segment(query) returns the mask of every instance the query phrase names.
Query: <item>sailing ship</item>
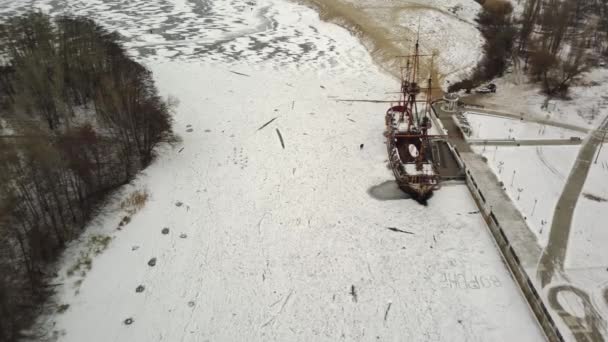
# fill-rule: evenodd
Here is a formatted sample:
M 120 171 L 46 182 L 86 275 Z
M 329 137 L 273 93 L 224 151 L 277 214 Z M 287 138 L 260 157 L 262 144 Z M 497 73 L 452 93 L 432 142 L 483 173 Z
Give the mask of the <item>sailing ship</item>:
M 421 57 L 431 57 L 431 71 L 432 69 L 432 56 L 422 56 L 419 52 L 419 43 L 417 39 L 414 54 L 410 56 L 403 56 L 406 60 L 406 67 L 402 69 L 400 97 L 397 104 L 390 107 L 386 113 L 386 127 L 387 147 L 390 164 L 398 185 L 402 190 L 410 194 L 412 198 L 423 204 L 432 196 L 433 192 L 440 188 L 440 177 L 434 160 L 432 151 L 434 139 L 441 137 L 428 134 L 433 124 L 430 117 L 432 109 L 432 79 L 430 74 L 425 88 L 421 88 L 419 80 Z M 424 100 L 417 99 L 424 93 Z M 421 103 L 420 110 L 418 104 Z

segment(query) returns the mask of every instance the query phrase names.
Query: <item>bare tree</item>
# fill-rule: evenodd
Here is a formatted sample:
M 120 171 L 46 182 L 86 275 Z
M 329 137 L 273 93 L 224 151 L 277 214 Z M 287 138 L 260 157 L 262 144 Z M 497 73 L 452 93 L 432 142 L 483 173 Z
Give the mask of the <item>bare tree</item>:
M 519 31 L 519 51 L 523 51 L 527 49 L 527 45 L 538 19 L 542 4 L 542 0 L 526 0 L 523 13 L 521 20 L 521 27 Z

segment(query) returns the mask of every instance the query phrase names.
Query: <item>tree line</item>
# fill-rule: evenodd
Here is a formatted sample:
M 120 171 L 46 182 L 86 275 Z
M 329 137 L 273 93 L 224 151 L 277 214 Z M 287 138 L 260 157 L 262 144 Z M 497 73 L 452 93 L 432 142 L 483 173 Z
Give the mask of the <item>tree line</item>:
M 138 171 L 150 164 L 154 157 L 154 149 L 159 143 L 173 139 L 171 128 L 171 101 L 165 101 L 159 96 L 150 71 L 130 58 L 120 43 L 119 34 L 107 31 L 88 18 L 64 16 L 53 19 L 38 11 L 6 19 L 0 26 L 0 341 L 11 341 L 17 339 L 21 330 L 30 324 L 38 307 L 49 295 L 47 283 L 52 275 L 48 268 L 69 241 L 77 237 L 95 212 L 99 204 L 110 191 L 130 181 Z
M 477 19 L 480 30 L 486 41 L 484 48 L 484 56 L 470 79 L 464 80 L 450 86 L 448 91 L 457 91 L 464 88 L 468 91 L 482 83 L 503 75 L 506 69 L 512 64 L 516 67 L 522 67 L 532 80 L 541 84 L 544 92 L 550 96 L 565 96 L 572 81 L 578 76 L 587 71 L 602 58 L 608 57 L 608 2 L 593 0 L 517 0 L 522 9 L 520 14 L 514 15 L 512 2 L 505 0 L 477 0 L 483 7 Z

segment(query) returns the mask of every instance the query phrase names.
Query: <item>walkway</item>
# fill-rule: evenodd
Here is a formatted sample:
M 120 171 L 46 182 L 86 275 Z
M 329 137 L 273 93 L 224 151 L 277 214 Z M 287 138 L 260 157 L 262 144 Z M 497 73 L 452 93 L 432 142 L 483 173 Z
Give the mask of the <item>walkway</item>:
M 537 270 L 537 276 L 543 288 L 550 284 L 556 273 L 564 274 L 564 262 L 566 257 L 574 213 L 594 158 L 602 142 L 603 131 L 608 129 L 608 116 L 601 124 L 599 129 L 594 131 L 582 147 L 557 204 L 553 219 L 547 247 L 543 250 Z M 600 313 L 595 310 L 587 293 L 574 287 L 565 287 L 559 291 L 567 291 L 571 292 L 579 297 L 586 309 L 586 316 L 582 319 L 568 319 L 566 322 L 578 341 L 604 341 L 603 337 L 599 331 L 599 327 L 604 321 Z M 555 308 L 560 309 L 561 305 L 557 300 L 557 294 L 548 298 L 555 298 L 550 304 Z M 569 315 L 563 310 L 558 310 L 559 315 Z
M 519 140 L 509 139 L 469 139 L 468 142 L 471 145 L 501 146 L 551 146 L 574 145 L 581 145 L 583 140 L 571 139 L 523 139 Z
M 528 228 L 524 219 L 502 188 L 500 182 L 492 171 L 479 155 L 475 154 L 452 118 L 452 113 L 443 111 L 439 106 L 433 106 L 441 123 L 448 132 L 449 142 L 456 147 L 469 175 L 473 180 L 483 200 L 481 204 L 491 213 L 504 226 L 506 234 L 524 267 L 531 267 L 535 266 L 540 256 L 541 250 L 534 235 Z

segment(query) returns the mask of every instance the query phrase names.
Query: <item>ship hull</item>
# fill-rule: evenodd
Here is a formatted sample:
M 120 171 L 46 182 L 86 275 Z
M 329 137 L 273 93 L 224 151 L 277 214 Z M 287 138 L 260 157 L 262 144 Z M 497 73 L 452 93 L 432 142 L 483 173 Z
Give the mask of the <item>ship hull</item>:
M 421 204 L 426 205 L 429 198 L 431 198 L 436 187 L 434 186 L 423 185 L 419 184 L 415 184 L 404 182 L 397 182 L 400 189 L 409 195 L 416 201 Z

